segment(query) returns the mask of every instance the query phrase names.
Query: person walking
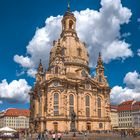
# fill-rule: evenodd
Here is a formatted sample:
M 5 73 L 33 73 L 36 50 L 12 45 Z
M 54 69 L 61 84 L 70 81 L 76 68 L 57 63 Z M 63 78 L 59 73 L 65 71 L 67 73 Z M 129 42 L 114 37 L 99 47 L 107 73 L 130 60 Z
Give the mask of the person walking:
M 45 134 L 45 140 L 48 140 L 48 131 L 46 131 Z
M 73 140 L 76 140 L 76 133 L 74 131 L 73 136 Z
M 40 140 L 45 140 L 45 132 L 42 132 L 42 139 Z
M 87 133 L 85 131 L 84 136 L 84 140 L 87 140 Z
M 62 133 L 58 132 L 57 136 L 58 140 L 62 140 Z
M 55 140 L 56 140 L 56 134 L 54 132 L 52 135 L 52 139 Z
M 126 135 L 127 137 L 125 129 L 123 133 L 125 139 Z
M 41 133 L 39 133 L 37 139 L 37 140 L 41 140 Z

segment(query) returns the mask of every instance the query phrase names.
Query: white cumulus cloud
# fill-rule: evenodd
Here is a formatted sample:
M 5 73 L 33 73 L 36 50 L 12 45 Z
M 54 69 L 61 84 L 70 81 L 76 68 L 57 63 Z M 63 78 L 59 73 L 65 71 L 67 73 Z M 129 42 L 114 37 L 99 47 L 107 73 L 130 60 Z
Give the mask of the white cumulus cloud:
M 132 51 L 129 49 L 128 48 L 130 45 L 123 41 L 120 41 L 116 40 L 116 41 L 114 40 L 108 47 L 103 49 L 104 53 L 103 52 L 103 57 L 105 62 L 110 62 L 108 61 L 115 59 L 113 60 L 117 59 L 121 59 L 120 58 L 124 60 L 125 59 L 129 56 L 132 56 Z M 118 49 L 119 48 L 121 49 Z
M 135 99 L 136 100 L 140 100 L 140 74 L 135 71 L 133 72 L 131 72 L 127 73 L 124 79 L 124 83 L 126 84 L 126 87 L 116 86 L 112 88 L 111 95 L 111 100 L 112 104 L 118 104 L 124 101 L 129 100 Z
M 140 56 L 140 49 L 137 50 L 137 55 Z
M 133 72 L 131 72 L 127 73 L 124 79 L 124 83 L 126 83 L 126 86 L 131 89 L 135 90 L 136 92 L 140 92 L 140 74 L 135 71 Z
M 4 100 L 11 103 L 24 103 L 29 102 L 29 96 L 28 94 L 31 88 L 31 85 L 30 87 L 25 79 L 21 79 L 19 80 L 14 80 L 10 83 L 7 82 L 7 80 L 3 80 L 0 84 L 0 99 Z
M 77 19 L 77 31 L 78 35 L 81 40 L 82 41 L 86 43 L 90 56 L 90 65 L 95 67 L 98 54 L 100 52 L 102 53 L 104 62 L 108 63 L 113 60 L 118 59 L 125 59 L 128 57 L 132 57 L 133 53 L 131 49 L 129 44 L 123 40 L 120 39 L 121 34 L 120 33 L 120 29 L 122 24 L 128 24 L 130 20 L 132 14 L 130 9 L 123 7 L 120 0 L 101 0 L 101 7 L 98 11 L 89 9 L 83 10 L 79 12 L 77 11 L 73 12 L 75 16 Z M 46 19 L 45 25 L 46 26 L 39 29 L 37 29 L 34 36 L 27 46 L 27 55 L 23 56 L 15 55 L 14 60 L 22 66 L 28 69 L 28 74 L 29 76 L 30 72 L 32 77 L 32 73 L 31 71 L 37 67 L 39 62 L 39 59 L 42 59 L 44 66 L 46 67 L 48 66 L 50 49 L 52 48 L 52 41 L 58 39 L 61 32 L 61 22 L 62 16 L 57 15 L 59 16 L 56 17 L 52 17 L 52 16 Z
M 14 61 L 20 64 L 21 66 L 27 68 L 25 67 L 29 68 L 27 67 L 32 67 L 33 65 L 33 63 L 29 57 L 25 57 L 16 55 L 14 57 Z
M 139 19 L 138 17 L 137 22 L 140 22 L 140 18 Z
M 121 36 L 122 38 L 126 38 L 130 36 L 132 34 L 129 32 L 125 32 L 127 33 L 123 33 Z
M 29 77 L 34 77 L 35 79 L 35 75 L 37 72 L 37 70 L 33 68 L 29 68 L 31 69 L 28 69 L 27 74 Z

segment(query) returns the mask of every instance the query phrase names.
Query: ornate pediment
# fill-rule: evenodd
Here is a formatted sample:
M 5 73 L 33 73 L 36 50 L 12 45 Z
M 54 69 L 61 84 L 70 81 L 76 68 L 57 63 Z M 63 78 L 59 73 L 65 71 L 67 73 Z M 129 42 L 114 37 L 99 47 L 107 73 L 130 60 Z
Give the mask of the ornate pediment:
M 82 80 L 80 84 L 84 86 L 84 88 L 88 90 L 97 89 L 98 88 L 98 84 L 93 81 L 92 79 L 88 78 L 84 80 Z
M 56 77 L 54 78 L 50 79 L 52 80 L 46 81 L 46 83 L 48 86 L 49 87 L 58 87 L 62 86 L 62 79 L 60 79 Z

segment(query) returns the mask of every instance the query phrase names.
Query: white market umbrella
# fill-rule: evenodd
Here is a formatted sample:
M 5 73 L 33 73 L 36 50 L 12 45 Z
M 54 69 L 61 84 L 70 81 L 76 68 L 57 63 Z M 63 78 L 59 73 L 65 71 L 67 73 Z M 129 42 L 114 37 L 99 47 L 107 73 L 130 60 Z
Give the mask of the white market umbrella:
M 0 132 L 17 132 L 17 131 L 11 128 L 7 127 L 2 127 L 4 128 L 0 128 Z

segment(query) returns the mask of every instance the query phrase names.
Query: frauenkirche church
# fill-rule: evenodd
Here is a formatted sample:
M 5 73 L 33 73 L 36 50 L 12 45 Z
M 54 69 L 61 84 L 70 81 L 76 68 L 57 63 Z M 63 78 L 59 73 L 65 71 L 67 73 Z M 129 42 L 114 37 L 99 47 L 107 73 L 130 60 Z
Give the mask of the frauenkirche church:
M 90 76 L 89 71 L 89 55 L 85 43 L 81 42 L 78 37 L 76 31 L 76 19 L 68 6 L 68 9 L 64 15 L 62 21 L 62 32 L 59 39 L 53 42 L 53 46 L 51 50 L 50 55 L 49 66 L 47 71 L 45 71 L 41 63 L 39 64 L 38 71 L 36 75 L 36 81 L 34 86 L 30 93 L 30 130 L 32 133 L 39 132 L 43 132 L 44 130 L 53 131 L 83 131 L 87 130 L 91 131 L 96 130 L 111 130 L 110 121 L 110 88 L 107 81 L 106 77 L 104 75 L 104 68 L 101 56 L 101 54 L 99 54 L 98 60 L 96 68 L 96 75 L 93 77 Z

